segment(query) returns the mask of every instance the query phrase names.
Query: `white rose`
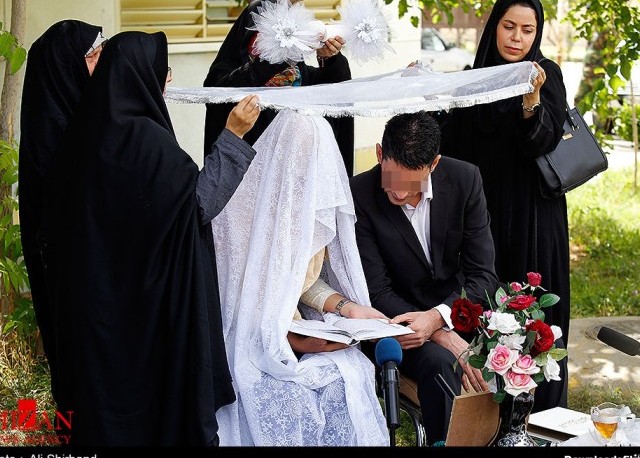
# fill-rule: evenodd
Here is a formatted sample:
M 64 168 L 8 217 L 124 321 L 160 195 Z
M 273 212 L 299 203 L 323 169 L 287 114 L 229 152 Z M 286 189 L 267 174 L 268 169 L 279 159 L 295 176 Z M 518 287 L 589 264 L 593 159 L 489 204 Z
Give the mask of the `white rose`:
M 509 313 L 493 312 L 489 320 L 489 324 L 487 328 L 490 330 L 495 330 L 503 334 L 511 334 L 521 329 L 520 325 L 513 314 Z
M 523 335 L 513 334 L 508 335 L 504 335 L 498 338 L 498 342 L 506 346 L 511 349 L 519 351 L 523 349 L 523 344 L 527 337 Z
M 553 333 L 554 337 L 554 341 L 562 337 L 562 332 L 561 328 L 555 325 L 551 325 L 550 327 Z
M 546 381 L 554 380 L 558 381 L 562 379 L 559 377 L 560 368 L 557 362 L 549 355 L 547 355 L 547 360 L 546 364 L 542 366 L 543 371 Z

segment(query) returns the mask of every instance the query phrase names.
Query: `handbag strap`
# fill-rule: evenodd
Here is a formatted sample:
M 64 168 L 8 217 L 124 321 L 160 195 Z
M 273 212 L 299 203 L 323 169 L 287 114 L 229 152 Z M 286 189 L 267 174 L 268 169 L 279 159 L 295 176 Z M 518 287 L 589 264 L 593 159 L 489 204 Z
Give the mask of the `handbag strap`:
M 566 117 L 573 131 L 579 129 L 579 125 L 577 124 L 573 118 L 570 113 L 571 109 L 568 103 L 569 102 L 565 102 Z M 543 62 L 550 59 L 544 57 L 538 61 L 538 65 L 542 65 L 542 61 Z

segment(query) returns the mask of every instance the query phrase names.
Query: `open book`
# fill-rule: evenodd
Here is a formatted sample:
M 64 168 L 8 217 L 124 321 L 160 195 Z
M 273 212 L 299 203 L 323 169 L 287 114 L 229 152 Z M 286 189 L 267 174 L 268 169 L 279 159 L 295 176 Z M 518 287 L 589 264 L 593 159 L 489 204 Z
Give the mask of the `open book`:
M 376 319 L 338 318 L 329 322 L 314 320 L 294 320 L 289 329 L 291 332 L 302 335 L 320 338 L 350 345 L 354 345 L 363 340 L 376 339 L 415 333 L 410 328 L 397 324 L 390 324 L 386 319 Z

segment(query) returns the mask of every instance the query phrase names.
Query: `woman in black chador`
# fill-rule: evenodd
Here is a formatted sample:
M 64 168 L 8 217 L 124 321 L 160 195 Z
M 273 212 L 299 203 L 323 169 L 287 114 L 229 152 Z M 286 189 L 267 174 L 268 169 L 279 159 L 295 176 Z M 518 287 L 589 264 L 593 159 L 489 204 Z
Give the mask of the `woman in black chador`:
M 21 237 L 26 268 L 28 274 L 34 309 L 48 363 L 51 369 L 51 387 L 54 400 L 58 401 L 59 389 L 56 377 L 56 352 L 50 307 L 46 300 L 43 270 L 38 242 L 42 217 L 43 181 L 71 117 L 79 102 L 82 93 L 99 58 L 105 38 L 101 35 L 102 28 L 75 20 L 64 20 L 54 24 L 33 43 L 29 50 L 21 106 L 19 162 L 19 206 Z
M 70 434 L 72 445 L 126 446 L 169 445 L 218 445 L 216 409 L 235 400 L 223 340 L 215 262 L 211 255 L 211 219 L 226 205 L 256 152 L 240 137 L 253 126 L 259 112 L 255 95 L 242 100 L 232 112 L 202 171 L 177 143 L 162 92 L 169 79 L 166 35 L 162 33 L 122 32 L 108 42 L 63 141 L 59 159 L 53 165 L 46 184 L 43 257 L 58 339 L 58 377 L 67 394 L 61 409 L 74 411 Z
M 319 67 L 308 66 L 304 61 L 289 65 L 288 63 L 272 64 L 256 55 L 253 46 L 257 31 L 247 29 L 255 26 L 251 13 L 258 13 L 260 7 L 263 3 L 276 0 L 253 0 L 241 13 L 230 30 L 210 68 L 204 83 L 204 87 L 251 87 L 274 86 L 304 86 L 345 81 L 351 79 L 351 72 L 347 58 L 340 51 L 345 40 L 338 37 L 328 39 L 324 47 L 317 51 Z M 353 174 L 354 156 L 354 128 L 353 119 L 349 117 L 327 119 L 333 128 L 349 177 Z M 207 104 L 205 125 L 204 156 L 208 155 L 212 144 L 223 127 L 232 104 Z M 245 137 L 248 143 L 253 144 L 271 122 L 277 113 L 273 110 L 267 108 L 261 115 L 255 126 Z
M 560 68 L 556 63 L 544 57 L 540 50 L 545 13 L 539 0 L 498 0 L 494 6 L 483 32 L 475 59 L 474 69 L 523 61 L 533 61 L 540 74 L 533 82 L 534 92 L 495 102 L 452 111 L 443 123 L 442 154 L 469 161 L 480 167 L 491 221 L 491 227 L 496 253 L 495 269 L 502 282 L 526 281 L 528 271 L 542 274 L 542 287 L 560 297 L 560 302 L 544 310 L 547 324 L 559 326 L 563 333 L 560 346 L 566 346 L 569 333 L 570 305 L 569 240 L 566 200 L 564 196 L 550 200 L 541 197 L 534 158 L 552 150 L 561 138 L 565 115 L 566 93 Z M 559 406 L 567 407 L 567 358 L 559 361 L 561 381 L 542 382 L 536 389 L 534 411 Z

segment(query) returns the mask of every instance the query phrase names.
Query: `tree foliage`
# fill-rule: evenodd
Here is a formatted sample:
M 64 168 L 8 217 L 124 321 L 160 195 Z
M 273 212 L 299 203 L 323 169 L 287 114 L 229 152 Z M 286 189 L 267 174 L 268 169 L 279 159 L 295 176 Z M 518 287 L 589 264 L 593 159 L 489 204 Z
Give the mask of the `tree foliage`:
M 4 58 L 8 63 L 11 74 L 15 74 L 22 66 L 26 59 L 26 50 L 18 44 L 16 37 L 9 32 L 4 30 L 2 22 L 0 22 L 0 58 Z
M 22 253 L 20 226 L 16 219 L 18 208 L 17 186 L 18 182 L 18 146 L 13 139 L 0 138 L 0 323 L 2 332 L 16 331 L 23 336 L 27 337 L 32 336 L 36 328 L 34 314 L 30 299 L 28 277 Z M 0 59 L 7 61 L 8 70 L 4 78 L 4 85 L 9 84 L 7 74 L 12 75 L 16 73 L 24 63 L 26 58 L 26 50 L 20 46 L 16 37 L 4 28 L 0 22 Z M 6 102 L 3 97 L 2 104 Z
M 598 65 L 593 69 L 595 77 L 591 89 L 580 102 L 579 107 L 582 111 L 593 109 L 604 118 L 608 113 L 611 102 L 617 99 L 618 90 L 624 86 L 631 77 L 631 70 L 633 65 L 640 57 L 640 7 L 627 0 L 577 0 L 568 14 L 568 19 L 574 29 L 576 38 L 585 38 L 590 44 L 599 39 L 598 52 Z

